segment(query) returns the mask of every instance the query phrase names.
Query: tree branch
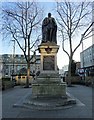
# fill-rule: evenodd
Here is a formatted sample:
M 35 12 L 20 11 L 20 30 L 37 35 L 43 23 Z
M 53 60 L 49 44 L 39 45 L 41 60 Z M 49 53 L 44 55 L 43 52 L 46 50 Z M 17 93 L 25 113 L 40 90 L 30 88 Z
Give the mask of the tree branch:
M 82 35 L 81 38 L 80 42 L 76 47 L 73 52 L 73 55 L 74 53 L 81 44 L 85 36 L 85 35 L 92 26 L 94 23 L 93 21 L 90 25 L 85 31 Z
M 61 31 L 63 40 L 62 45 L 63 50 L 68 56 L 69 58 L 69 54 L 64 48 L 64 44 L 65 38 L 64 37 L 63 30 Z

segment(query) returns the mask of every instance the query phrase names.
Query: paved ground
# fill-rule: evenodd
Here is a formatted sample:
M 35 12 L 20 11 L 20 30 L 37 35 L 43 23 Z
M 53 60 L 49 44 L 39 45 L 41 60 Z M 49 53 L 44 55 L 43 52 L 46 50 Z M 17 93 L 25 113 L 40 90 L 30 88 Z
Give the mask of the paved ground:
M 16 103 L 21 101 L 31 92 L 32 88 L 28 88 L 16 87 L 2 92 L 2 118 L 92 118 L 92 89 L 93 88 L 79 85 L 74 85 L 74 87 L 68 87 L 67 90 L 69 94 L 70 95 L 74 98 L 76 99 L 77 103 L 77 104 L 69 108 L 58 110 L 54 110 L 44 111 L 34 110 L 23 108 L 13 107 L 14 103 L 15 105 Z

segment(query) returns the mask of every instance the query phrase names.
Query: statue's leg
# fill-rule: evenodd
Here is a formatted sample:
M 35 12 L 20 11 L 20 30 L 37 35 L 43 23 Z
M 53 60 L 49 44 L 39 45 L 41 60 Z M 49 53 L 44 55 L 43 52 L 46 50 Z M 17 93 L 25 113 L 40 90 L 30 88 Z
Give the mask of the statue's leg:
M 52 42 L 53 34 L 53 30 L 51 28 L 50 33 L 50 42 Z
M 52 41 L 56 43 L 57 43 L 56 32 L 56 30 L 53 30 L 52 35 Z
M 50 30 L 48 30 L 47 33 L 47 41 L 50 41 Z
M 47 42 L 47 31 L 45 31 L 44 36 L 44 41 Z

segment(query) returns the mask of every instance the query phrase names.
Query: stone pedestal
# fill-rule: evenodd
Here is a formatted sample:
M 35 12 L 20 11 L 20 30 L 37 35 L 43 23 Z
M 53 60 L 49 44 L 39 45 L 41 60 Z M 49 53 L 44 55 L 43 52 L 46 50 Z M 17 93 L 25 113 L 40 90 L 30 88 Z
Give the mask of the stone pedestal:
M 39 47 L 39 51 L 41 54 L 41 72 L 44 73 L 52 72 L 56 73 L 57 71 L 57 54 L 59 47 L 59 46 L 54 43 L 46 42 L 48 43 L 42 43 Z
M 39 51 L 41 55 L 41 69 L 40 74 L 32 84 L 32 96 L 35 97 L 63 97 L 61 96 L 65 97 L 66 95 L 66 83 L 63 82 L 62 84 L 61 80 L 59 76 L 59 73 L 57 67 L 57 54 L 59 47 L 59 46 L 54 43 L 46 42 L 48 43 L 42 43 L 39 47 Z

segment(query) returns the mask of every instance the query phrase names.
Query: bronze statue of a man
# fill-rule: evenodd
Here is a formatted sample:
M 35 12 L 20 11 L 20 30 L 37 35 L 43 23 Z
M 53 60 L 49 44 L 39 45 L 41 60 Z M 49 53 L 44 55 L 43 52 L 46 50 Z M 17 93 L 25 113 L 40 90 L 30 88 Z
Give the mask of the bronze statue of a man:
M 56 33 L 57 35 L 57 25 L 54 18 L 52 16 L 51 18 L 51 13 L 48 13 L 48 17 L 47 17 L 43 20 L 42 27 L 42 43 L 46 43 L 47 41 L 54 42 L 57 44 Z

